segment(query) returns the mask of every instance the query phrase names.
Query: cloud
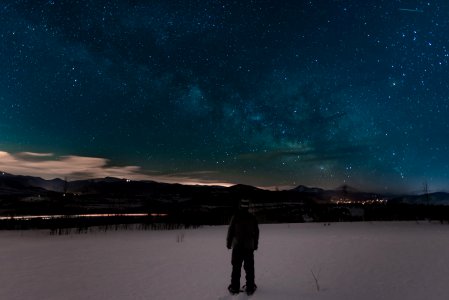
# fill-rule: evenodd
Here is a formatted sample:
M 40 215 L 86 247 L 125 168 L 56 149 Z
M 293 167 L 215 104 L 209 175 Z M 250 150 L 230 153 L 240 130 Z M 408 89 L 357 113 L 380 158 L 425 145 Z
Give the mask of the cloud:
M 162 174 L 161 172 L 145 170 L 138 166 L 112 166 L 107 158 L 79 156 L 71 155 L 57 157 L 52 153 L 21 152 L 14 154 L 4 151 L 0 151 L 0 170 L 3 172 L 20 175 L 38 176 L 46 179 L 61 178 L 67 178 L 71 180 L 112 177 L 136 180 L 152 180 L 160 182 L 173 183 L 177 183 L 193 185 L 217 185 L 230 186 L 232 183 L 214 179 L 208 176 L 216 173 L 209 171 L 201 171 L 177 173 L 172 174 L 168 173 Z M 39 160 L 33 159 L 38 157 Z
M 22 152 L 15 155 L 4 151 L 0 151 L 0 169 L 5 172 L 23 175 L 39 176 L 48 179 L 58 177 L 60 178 L 67 177 L 71 179 L 79 179 L 81 173 L 86 178 L 94 178 L 110 176 L 134 179 L 145 179 L 146 175 L 139 172 L 141 167 L 133 166 L 126 166 L 120 167 L 108 165 L 109 161 L 104 158 L 76 156 L 66 156 L 56 157 L 51 153 Z M 29 160 L 30 157 L 48 158 L 39 160 Z
M 20 152 L 22 153 L 18 153 L 18 155 L 26 157 L 28 156 L 29 157 L 50 157 L 55 155 L 52 153 L 44 153 L 28 152 Z

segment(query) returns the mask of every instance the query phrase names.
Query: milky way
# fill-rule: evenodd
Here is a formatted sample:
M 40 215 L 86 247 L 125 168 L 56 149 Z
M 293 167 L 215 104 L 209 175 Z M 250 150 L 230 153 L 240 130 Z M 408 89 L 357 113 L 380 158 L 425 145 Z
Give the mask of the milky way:
M 41 175 L 50 179 L 52 163 L 87 161 L 96 158 L 95 172 L 66 170 L 69 178 L 100 176 L 102 170 L 126 171 L 123 176 L 175 182 L 202 183 L 242 183 L 263 187 L 282 188 L 301 184 L 331 188 L 345 184 L 369 190 L 420 192 L 426 182 L 432 191 L 448 189 L 449 161 L 448 155 L 449 105 L 449 3 L 445 1 L 378 1 L 124 1 L 67 1 L 7 1 L 0 4 L 0 152 L 0 169 L 39 175 L 38 169 L 47 168 Z M 62 165 L 53 175 L 62 177 Z

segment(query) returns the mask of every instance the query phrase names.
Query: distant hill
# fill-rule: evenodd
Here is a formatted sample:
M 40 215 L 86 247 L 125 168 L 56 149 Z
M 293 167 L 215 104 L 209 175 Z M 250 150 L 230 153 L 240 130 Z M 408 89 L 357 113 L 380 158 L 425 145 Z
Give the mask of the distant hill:
M 0 174 L 0 195 L 6 195 L 29 194 L 36 194 L 44 192 L 52 189 L 53 188 L 58 188 L 59 182 L 64 182 L 60 179 L 50 180 L 45 180 L 41 178 L 37 177 L 27 176 L 14 175 L 2 172 Z
M 67 214 L 85 212 L 118 212 L 125 211 L 146 212 L 169 212 L 173 215 L 180 214 L 195 219 L 197 214 L 202 214 L 210 218 L 209 223 L 217 222 L 221 223 L 226 221 L 238 205 L 240 199 L 245 198 L 250 200 L 252 209 L 265 210 L 259 214 L 270 220 L 280 219 L 286 212 L 280 213 L 275 209 L 283 210 L 291 214 L 286 205 L 302 207 L 303 203 L 308 203 L 313 200 L 300 194 L 287 191 L 276 192 L 240 184 L 229 187 L 173 184 L 150 181 L 136 181 L 109 177 L 67 182 L 61 179 L 47 180 L 35 177 L 6 174 L 0 175 L 0 214 L 51 213 Z M 295 215 L 297 220 L 301 220 L 301 215 L 299 211 Z
M 443 192 L 435 192 L 437 193 L 433 193 L 418 195 L 406 195 L 398 197 L 396 197 L 390 200 L 391 203 L 400 203 L 411 204 L 428 205 L 426 204 L 433 205 L 442 205 L 449 206 L 449 193 Z
M 73 211 L 158 211 L 171 210 L 204 212 L 222 208 L 227 213 L 236 207 L 240 199 L 245 198 L 250 200 L 253 207 L 267 214 L 271 220 L 281 218 L 287 214 L 310 214 L 305 207 L 310 207 L 316 204 L 375 204 L 378 199 L 386 200 L 390 203 L 449 205 L 449 193 L 435 193 L 427 195 L 410 195 L 392 196 L 364 192 L 348 186 L 343 186 L 333 190 L 327 190 L 320 188 L 300 185 L 290 190 L 276 191 L 270 191 L 247 185 L 239 184 L 229 187 L 173 184 L 150 181 L 135 181 L 110 177 L 66 182 L 61 179 L 47 180 L 39 177 L 15 175 L 0 172 L 0 213 L 48 211 L 67 213 Z
M 325 190 L 320 188 L 314 187 L 310 188 L 302 185 L 297 186 L 297 187 L 290 190 L 291 192 L 298 193 L 313 199 L 318 202 L 325 203 L 341 201 L 361 202 L 376 199 L 385 199 L 389 198 L 388 196 L 379 194 L 371 193 L 360 191 L 352 187 L 345 185 L 333 190 Z
M 300 185 L 296 187 L 290 190 L 290 191 L 302 193 L 321 193 L 326 192 L 323 189 L 314 187 L 310 188 L 303 185 Z
M 171 195 L 182 195 L 183 198 L 204 193 L 205 192 L 212 194 L 212 198 L 216 198 L 216 195 L 228 194 L 234 198 L 245 197 L 252 199 L 273 197 L 271 194 L 276 192 L 265 190 L 248 185 L 238 184 L 227 188 L 220 186 L 197 186 L 177 184 L 162 183 L 153 181 L 136 181 L 111 177 L 81 180 L 67 182 L 59 178 L 48 180 L 39 177 L 16 175 L 5 173 L 0 173 L 0 194 L 35 193 L 41 193 L 47 191 L 62 193 L 64 192 L 71 193 L 88 195 L 131 196 L 149 196 L 166 198 Z M 296 196 L 323 203 L 331 202 L 336 199 L 348 199 L 354 201 L 363 201 L 375 198 L 392 198 L 388 196 L 371 193 L 367 193 L 345 185 L 334 190 L 326 190 L 316 187 L 309 187 L 300 185 L 290 190 L 279 192 L 284 193 L 291 193 L 293 198 Z M 409 203 L 419 203 L 423 201 L 417 196 L 404 196 L 396 197 L 396 201 L 401 201 Z M 440 194 L 435 194 L 432 201 L 436 203 L 446 203 L 447 198 L 445 193 Z
M 239 201 L 244 198 L 250 200 L 250 210 L 255 213 L 261 222 L 345 221 L 356 220 L 412 220 L 425 218 L 440 219 L 448 215 L 449 205 L 449 194 L 441 192 L 424 195 L 406 195 L 394 196 L 369 193 L 347 186 L 328 190 L 300 185 L 290 190 L 270 191 L 247 185 L 239 184 L 229 187 L 173 184 L 150 181 L 136 181 L 110 177 L 66 182 L 61 179 L 46 180 L 38 177 L 15 175 L 0 172 L 0 216 L 23 215 L 50 215 L 146 213 L 152 215 L 164 215 L 167 222 L 184 222 L 190 224 L 227 224 L 238 205 Z M 411 206 L 429 204 L 433 207 L 425 210 Z

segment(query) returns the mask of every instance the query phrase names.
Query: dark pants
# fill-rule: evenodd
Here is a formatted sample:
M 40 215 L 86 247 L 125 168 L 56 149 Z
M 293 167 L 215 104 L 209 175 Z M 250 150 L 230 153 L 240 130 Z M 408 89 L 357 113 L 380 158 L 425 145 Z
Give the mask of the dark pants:
M 242 262 L 244 267 L 246 275 L 246 287 L 254 287 L 255 282 L 254 276 L 255 278 L 254 263 L 254 250 L 250 249 L 251 250 L 235 247 L 232 252 L 232 267 L 231 284 L 233 288 L 238 289 L 240 288 L 240 282 Z

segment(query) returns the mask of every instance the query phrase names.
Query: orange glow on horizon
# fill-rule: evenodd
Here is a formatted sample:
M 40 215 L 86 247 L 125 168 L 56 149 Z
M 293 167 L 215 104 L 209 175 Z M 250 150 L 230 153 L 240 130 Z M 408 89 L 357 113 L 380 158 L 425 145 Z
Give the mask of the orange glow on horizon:
M 85 218 L 106 217 L 143 217 L 150 216 L 154 217 L 158 216 L 159 217 L 163 217 L 168 216 L 168 214 L 162 213 L 131 213 L 117 214 L 111 213 L 109 214 L 87 214 L 65 215 L 38 215 L 18 216 L 14 216 L 0 217 L 0 220 L 20 220 L 43 219 L 47 219 L 70 218 Z

